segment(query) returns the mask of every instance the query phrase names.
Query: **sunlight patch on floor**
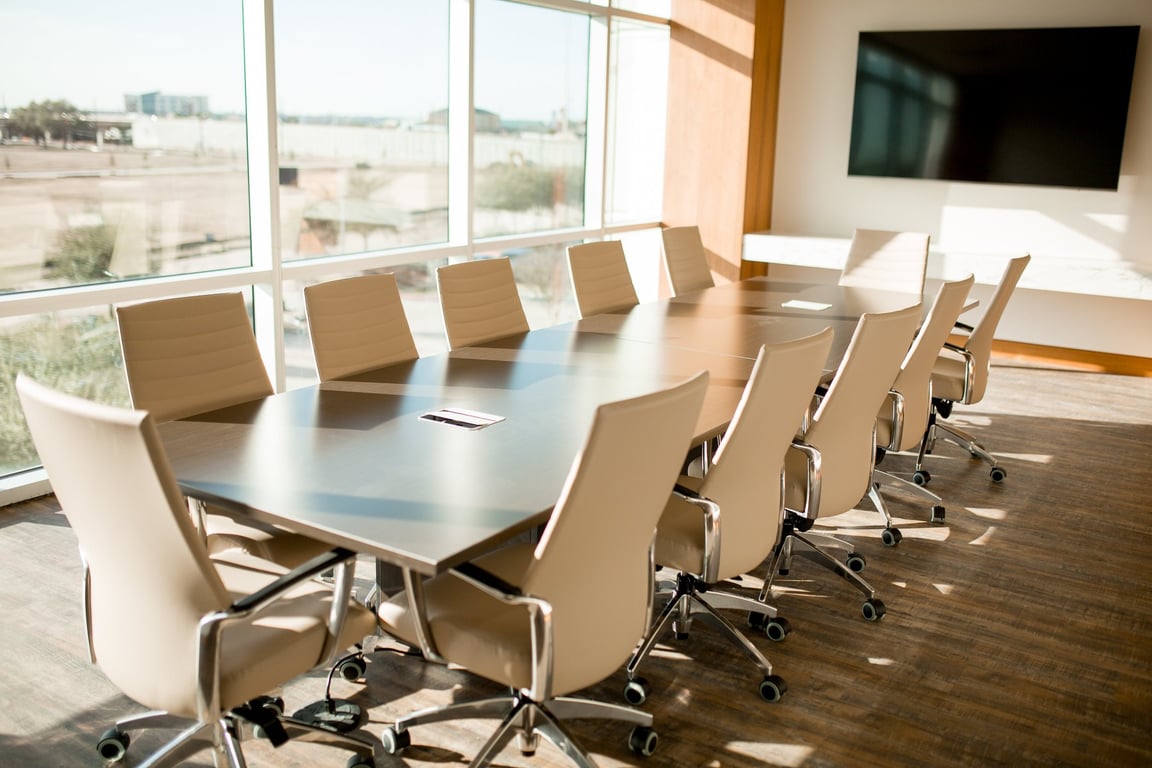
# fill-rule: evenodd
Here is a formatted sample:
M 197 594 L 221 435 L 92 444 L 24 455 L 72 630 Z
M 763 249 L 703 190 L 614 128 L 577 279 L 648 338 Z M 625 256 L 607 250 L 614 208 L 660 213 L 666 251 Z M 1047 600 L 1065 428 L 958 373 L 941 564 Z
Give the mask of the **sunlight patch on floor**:
M 997 526 L 989 526 L 983 534 L 969 542 L 971 545 L 982 546 L 987 545 L 997 530 Z
M 938 583 L 931 585 L 938 590 L 937 591 L 944 595 L 948 595 L 951 594 L 954 588 L 954 585 L 948 584 Z
M 1007 511 L 999 508 L 985 508 L 967 507 L 968 511 L 974 515 L 985 519 L 1000 520 L 1006 519 L 1007 515 Z
M 895 663 L 894 659 L 881 657 L 870 657 L 867 661 L 871 664 L 881 666 L 889 666 Z
M 999 452 L 992 454 L 999 459 L 1001 458 L 1006 459 L 1037 464 L 1051 464 L 1054 460 L 1054 456 L 1050 454 L 1003 453 Z
M 801 745 L 773 743 L 730 741 L 725 746 L 728 752 L 756 759 L 765 765 L 783 768 L 801 768 L 813 752 L 813 748 Z M 718 768 L 724 764 L 720 761 L 716 760 L 707 765 Z

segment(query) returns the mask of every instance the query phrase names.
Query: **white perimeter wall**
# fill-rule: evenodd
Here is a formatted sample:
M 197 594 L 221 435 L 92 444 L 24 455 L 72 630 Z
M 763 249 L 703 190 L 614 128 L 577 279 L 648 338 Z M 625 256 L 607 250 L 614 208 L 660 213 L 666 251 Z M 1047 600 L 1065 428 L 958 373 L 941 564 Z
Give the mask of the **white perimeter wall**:
M 784 32 L 772 232 L 845 239 L 858 227 L 930 232 L 934 249 L 929 272 L 945 278 L 975 272 L 979 283 L 995 283 L 1007 256 L 1028 252 L 1034 257 L 996 335 L 1002 339 L 1098 351 L 1152 357 L 1152 0 L 804 0 L 787 2 Z M 1106 191 L 847 176 L 847 169 L 858 31 L 862 30 L 1130 25 L 1142 26 L 1118 191 Z

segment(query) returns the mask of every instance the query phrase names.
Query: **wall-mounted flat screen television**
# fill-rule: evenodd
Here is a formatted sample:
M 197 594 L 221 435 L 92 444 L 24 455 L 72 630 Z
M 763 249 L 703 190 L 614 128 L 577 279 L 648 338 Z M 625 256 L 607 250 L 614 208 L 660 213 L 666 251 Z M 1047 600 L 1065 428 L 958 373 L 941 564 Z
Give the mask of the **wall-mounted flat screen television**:
M 1137 25 L 1104 27 L 907 31 L 861 31 L 859 37 L 848 175 L 913 178 L 1102 189 L 1117 188 L 1139 32 Z

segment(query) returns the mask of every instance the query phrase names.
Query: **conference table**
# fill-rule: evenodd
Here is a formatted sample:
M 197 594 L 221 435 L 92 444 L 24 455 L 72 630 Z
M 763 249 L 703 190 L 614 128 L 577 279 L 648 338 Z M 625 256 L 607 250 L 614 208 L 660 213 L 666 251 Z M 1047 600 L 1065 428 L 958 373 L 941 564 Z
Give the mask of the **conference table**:
M 279 525 L 400 567 L 409 577 L 442 573 L 546 522 L 599 404 L 664 388 L 706 368 L 711 382 L 695 432 L 699 443 L 721 434 L 732 416 L 761 345 L 802 337 L 831 325 L 836 335 L 827 366 L 835 368 L 862 312 L 890 311 L 916 303 L 918 296 L 813 283 L 777 283 L 756 278 L 553 326 L 251 401 L 160 425 L 159 432 L 180 488 L 187 495 L 264 522 Z

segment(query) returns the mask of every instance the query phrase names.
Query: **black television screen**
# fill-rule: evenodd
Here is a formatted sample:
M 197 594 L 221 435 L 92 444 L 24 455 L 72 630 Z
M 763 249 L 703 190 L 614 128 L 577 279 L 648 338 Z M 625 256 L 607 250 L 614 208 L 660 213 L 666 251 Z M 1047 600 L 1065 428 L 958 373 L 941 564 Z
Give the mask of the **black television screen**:
M 1117 188 L 1139 29 L 1138 25 L 1105 27 L 860 32 L 848 172 L 852 175 L 914 178 L 1103 189 Z

